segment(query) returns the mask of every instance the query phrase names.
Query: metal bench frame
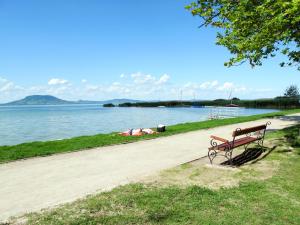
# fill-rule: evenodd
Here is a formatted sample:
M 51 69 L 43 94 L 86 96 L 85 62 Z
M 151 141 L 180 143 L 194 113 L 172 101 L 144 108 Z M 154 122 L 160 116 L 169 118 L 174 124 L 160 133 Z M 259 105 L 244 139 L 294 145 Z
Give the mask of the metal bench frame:
M 233 149 L 237 148 L 238 147 L 244 146 L 245 151 L 247 150 L 248 146 L 252 143 L 256 143 L 259 147 L 263 148 L 264 139 L 267 127 L 267 126 L 271 124 L 271 122 L 270 121 L 265 124 L 258 126 L 242 129 L 241 128 L 237 128 L 232 134 L 232 141 L 219 137 L 211 135 L 211 139 L 212 138 L 210 142 L 211 146 L 208 150 L 208 157 L 212 165 L 213 160 L 217 155 L 221 155 L 226 157 L 230 162 L 231 165 L 232 159 L 232 155 Z M 245 136 L 241 138 L 236 138 L 241 136 Z

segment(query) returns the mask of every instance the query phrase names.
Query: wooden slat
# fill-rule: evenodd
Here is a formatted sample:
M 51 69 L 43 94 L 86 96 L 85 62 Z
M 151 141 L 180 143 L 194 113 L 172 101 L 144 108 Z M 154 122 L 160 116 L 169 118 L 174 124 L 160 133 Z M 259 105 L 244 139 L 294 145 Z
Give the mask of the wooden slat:
M 246 134 L 257 131 L 264 130 L 266 129 L 266 125 L 259 125 L 261 126 L 257 126 L 243 129 L 234 131 L 232 135 L 234 137 Z
M 225 143 L 230 141 L 228 141 L 228 140 L 223 138 L 212 135 L 211 136 L 212 139 L 220 141 Z
M 234 146 L 233 146 L 234 148 L 250 143 L 255 141 L 258 140 L 256 137 L 243 137 L 245 138 L 238 139 L 234 141 Z
M 234 141 L 234 145 L 232 141 L 218 145 L 216 148 L 217 149 L 221 151 L 223 151 L 230 146 L 230 148 L 236 148 L 243 145 L 248 144 L 257 140 L 259 140 L 259 138 L 253 137 L 242 137 L 244 138 L 237 139 Z M 209 149 L 214 149 L 214 147 L 210 147 Z

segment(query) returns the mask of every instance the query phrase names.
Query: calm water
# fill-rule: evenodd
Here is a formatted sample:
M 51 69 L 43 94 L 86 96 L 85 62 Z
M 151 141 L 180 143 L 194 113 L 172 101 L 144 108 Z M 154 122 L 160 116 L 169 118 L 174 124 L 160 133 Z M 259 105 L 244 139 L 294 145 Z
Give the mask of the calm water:
M 159 123 L 169 125 L 186 122 L 199 121 L 207 120 L 211 109 L 207 108 L 116 108 L 103 108 L 98 105 L 66 105 L 62 106 L 14 106 L 0 107 L 0 145 L 12 145 L 25 142 L 62 139 L 77 136 L 98 134 L 99 133 L 108 133 L 114 131 L 123 131 L 129 128 L 139 128 L 156 127 Z M 245 109 L 241 108 L 238 112 L 241 116 L 258 114 L 272 112 L 277 110 L 263 109 Z

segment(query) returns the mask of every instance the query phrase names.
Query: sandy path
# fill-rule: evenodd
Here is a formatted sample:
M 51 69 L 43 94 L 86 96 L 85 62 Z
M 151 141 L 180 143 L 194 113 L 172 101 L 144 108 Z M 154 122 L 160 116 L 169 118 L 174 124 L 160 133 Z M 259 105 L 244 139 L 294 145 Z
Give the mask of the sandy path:
M 46 157 L 29 159 L 0 165 L 0 220 L 6 220 L 9 216 L 14 216 L 71 201 L 98 191 L 108 190 L 121 184 L 137 181 L 143 177 L 157 172 L 206 155 L 209 144 L 209 136 L 213 134 L 229 138 L 232 130 L 238 127 L 242 128 L 267 123 L 267 119 L 231 125 L 215 128 L 197 131 L 166 137 L 123 145 L 98 148 L 86 151 L 62 154 Z M 296 123 L 300 117 L 300 113 L 294 115 L 270 120 L 272 124 L 269 129 L 281 129 Z

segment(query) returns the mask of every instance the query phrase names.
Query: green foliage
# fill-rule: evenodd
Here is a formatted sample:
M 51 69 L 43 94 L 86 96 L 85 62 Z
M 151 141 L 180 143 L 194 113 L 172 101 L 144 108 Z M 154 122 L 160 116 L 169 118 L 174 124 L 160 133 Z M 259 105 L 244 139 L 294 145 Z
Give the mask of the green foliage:
M 259 119 L 296 113 L 300 113 L 300 110 L 289 110 L 279 112 L 234 118 L 218 120 L 213 120 L 180 124 L 168 126 L 167 131 L 159 134 L 139 136 L 121 136 L 116 133 L 106 134 L 100 134 L 92 136 L 85 136 L 55 141 L 37 142 L 27 143 L 11 146 L 0 146 L 0 163 L 40 156 L 45 156 L 67 152 L 71 152 L 98 147 L 135 142 L 141 140 L 150 139 L 182 133 L 192 131 L 237 123 L 251 121 Z
M 156 102 L 145 102 L 127 103 L 119 104 L 119 107 L 157 107 L 161 106 L 170 107 L 176 107 L 191 106 L 192 103 L 189 101 L 175 101 L 176 100 L 172 101 Z
M 277 51 L 279 51 L 288 57 L 288 61 L 281 63 L 281 66 L 286 66 L 297 65 L 300 71 L 300 0 L 210 0 L 199 0 L 185 7 L 195 16 L 200 16 L 203 21 L 202 26 L 212 26 L 221 31 L 217 33 L 217 44 L 224 46 L 234 55 L 229 61 L 225 63 L 225 66 L 231 66 L 248 61 L 252 66 L 261 65 L 263 59 L 270 57 L 274 57 Z
M 108 104 L 103 104 L 103 107 L 115 107 L 115 105 L 111 103 L 106 103 Z
M 288 87 L 285 92 L 284 95 L 286 97 L 299 98 L 300 94 L 299 96 L 299 90 L 297 86 L 296 85 L 292 85 Z
M 299 108 L 300 106 L 299 100 L 295 98 L 277 97 L 278 98 L 270 99 L 245 100 L 241 100 L 237 98 L 232 99 L 232 103 L 236 104 L 241 107 L 254 108 L 265 108 L 280 109 L 284 109 Z M 230 104 L 231 100 L 221 99 L 217 99 L 212 101 L 211 100 L 197 101 L 174 101 L 152 102 L 147 102 L 127 103 L 119 104 L 119 107 L 157 107 L 161 106 L 170 107 L 183 107 L 200 106 L 198 107 L 205 106 L 226 106 Z

